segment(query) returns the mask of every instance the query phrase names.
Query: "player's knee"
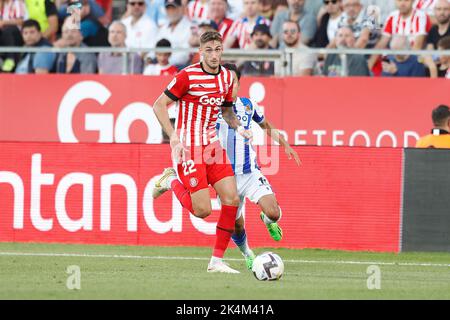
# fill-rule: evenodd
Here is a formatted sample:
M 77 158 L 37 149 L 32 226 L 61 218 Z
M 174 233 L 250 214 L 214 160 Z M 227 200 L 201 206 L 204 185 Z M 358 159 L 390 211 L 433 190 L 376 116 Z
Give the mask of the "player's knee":
M 279 204 L 274 204 L 272 205 L 271 205 L 266 208 L 265 207 L 264 213 L 269 219 L 273 221 L 277 221 L 279 220 L 281 215 L 281 211 L 278 205 Z
M 222 203 L 229 206 L 239 206 L 240 202 L 240 200 L 238 196 L 237 197 L 237 193 L 236 195 L 229 195 L 225 200 L 224 198 Z
M 195 208 L 194 209 L 194 215 L 199 218 L 203 219 L 207 217 L 211 214 L 211 207 L 207 206 L 200 206 Z

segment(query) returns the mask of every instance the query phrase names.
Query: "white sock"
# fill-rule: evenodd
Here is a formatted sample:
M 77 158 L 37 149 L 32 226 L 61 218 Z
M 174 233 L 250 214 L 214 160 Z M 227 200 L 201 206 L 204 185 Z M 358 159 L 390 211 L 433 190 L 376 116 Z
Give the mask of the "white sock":
M 265 213 L 263 211 L 263 222 L 267 225 L 268 225 L 272 223 L 278 222 L 281 218 L 282 212 L 281 213 L 281 208 L 279 208 L 280 212 L 280 216 L 278 220 L 273 220 L 267 217 Z
M 214 257 L 216 256 L 211 256 L 210 263 L 212 265 L 216 264 L 217 263 L 221 263 L 223 261 L 222 258 Z
M 177 180 L 177 176 L 169 176 L 167 179 L 167 183 L 170 190 L 171 188 L 171 183 L 175 180 Z

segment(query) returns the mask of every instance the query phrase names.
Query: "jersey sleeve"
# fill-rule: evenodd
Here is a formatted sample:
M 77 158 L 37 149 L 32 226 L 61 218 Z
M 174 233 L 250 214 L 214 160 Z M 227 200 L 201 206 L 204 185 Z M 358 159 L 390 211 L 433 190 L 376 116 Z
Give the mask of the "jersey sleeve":
M 392 36 L 393 32 L 393 17 L 392 15 L 388 17 L 385 23 L 385 26 L 383 30 L 383 35 L 390 36 Z
M 227 94 L 225 98 L 225 100 L 222 106 L 225 107 L 232 107 L 233 103 L 233 92 L 234 82 L 233 79 L 229 87 Z M 229 72 L 229 76 L 232 80 L 231 72 L 230 71 L 226 71 Z
M 259 124 L 263 122 L 265 119 L 264 115 L 261 109 L 257 103 L 255 101 L 251 100 L 251 104 L 252 102 L 254 112 L 253 113 L 252 120 Z
M 183 70 L 177 74 L 169 84 L 165 90 L 164 93 L 170 98 L 175 101 L 179 100 L 182 96 L 186 94 L 189 89 L 189 79 L 187 73 Z

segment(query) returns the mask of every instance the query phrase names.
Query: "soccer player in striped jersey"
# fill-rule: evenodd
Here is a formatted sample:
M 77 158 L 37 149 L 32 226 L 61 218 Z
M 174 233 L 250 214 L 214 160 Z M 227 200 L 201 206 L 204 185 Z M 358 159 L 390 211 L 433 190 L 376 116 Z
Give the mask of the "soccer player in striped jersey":
M 268 180 L 261 172 L 258 166 L 256 153 L 248 140 L 237 134 L 219 114 L 216 128 L 222 147 L 225 148 L 232 165 L 236 178 L 240 203 L 236 219 L 235 230 L 232 239 L 245 257 L 247 268 L 251 269 L 255 256 L 248 243 L 244 226 L 244 218 L 242 215 L 241 210 L 245 202 L 245 198 L 258 205 L 261 210 L 260 217 L 265 224 L 272 238 L 276 241 L 280 241 L 283 235 L 282 230 L 277 223 L 281 217 L 281 210 L 278 204 L 276 197 Z M 240 73 L 235 65 L 231 64 L 222 65 L 233 72 L 234 81 L 233 94 L 234 103 L 233 110 L 243 127 L 248 130 L 252 130 L 253 122 L 257 123 L 261 128 L 266 130 L 267 134 L 276 142 L 283 146 L 289 159 L 294 158 L 298 166 L 301 164 L 298 154 L 290 146 L 280 134 L 264 116 L 256 102 L 250 99 L 236 96 L 239 88 Z
M 172 157 L 176 163 L 179 180 L 173 168 L 165 169 L 160 179 L 156 182 L 152 197 L 156 198 L 168 190 L 172 190 L 184 208 L 199 218 L 206 218 L 212 211 L 208 185 L 212 185 L 222 200 L 221 212 L 216 229 L 216 240 L 212 256 L 207 271 L 212 272 L 240 273 L 224 263 L 222 259 L 232 235 L 239 203 L 239 199 L 233 170 L 219 141 L 215 129 L 217 117 L 220 110 L 230 127 L 236 129 L 241 136 L 252 139 L 252 131 L 244 129 L 232 110 L 233 98 L 233 80 L 232 73 L 220 65 L 223 48 L 221 35 L 216 31 L 207 31 L 201 35 L 199 52 L 203 61 L 187 67 L 178 73 L 154 104 L 154 111 L 163 129 L 170 138 L 170 143 L 172 150 Z M 177 131 L 172 127 L 166 107 L 176 101 L 179 112 L 177 118 Z

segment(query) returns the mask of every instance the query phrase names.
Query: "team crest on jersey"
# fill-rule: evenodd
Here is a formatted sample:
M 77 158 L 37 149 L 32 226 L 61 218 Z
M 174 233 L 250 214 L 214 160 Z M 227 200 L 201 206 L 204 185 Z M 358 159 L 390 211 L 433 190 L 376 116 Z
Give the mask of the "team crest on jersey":
M 167 87 L 168 90 L 172 89 L 172 88 L 176 83 L 176 78 L 173 78 L 173 79 L 169 84 Z
M 190 186 L 194 188 L 195 187 L 198 185 L 198 181 L 195 177 L 191 177 L 193 178 L 190 178 L 189 182 Z

